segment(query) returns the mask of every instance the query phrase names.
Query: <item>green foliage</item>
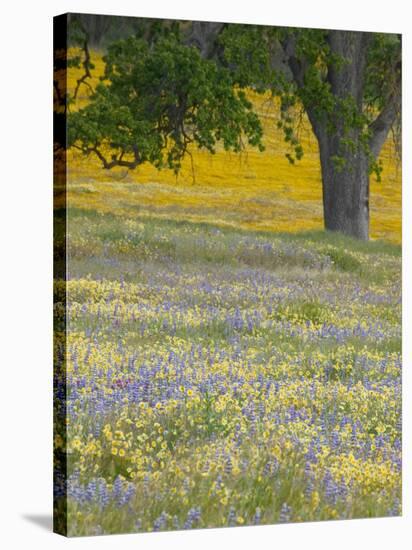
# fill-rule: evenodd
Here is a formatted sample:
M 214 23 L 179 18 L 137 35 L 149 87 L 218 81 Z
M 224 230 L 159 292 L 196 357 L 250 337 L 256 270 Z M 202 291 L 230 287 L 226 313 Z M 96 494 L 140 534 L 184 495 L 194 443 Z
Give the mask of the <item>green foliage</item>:
M 401 39 L 400 35 L 376 33 L 368 49 L 367 64 L 365 75 L 364 99 L 368 112 L 370 118 L 385 106 L 385 99 L 393 93 L 397 86 L 401 71 Z
M 275 73 L 271 65 L 271 56 L 276 44 L 274 40 L 277 28 L 238 24 L 233 24 L 225 27 L 218 39 L 218 43 L 223 49 L 223 64 L 230 69 L 232 79 L 234 84 L 242 88 L 251 87 L 258 92 L 265 92 L 270 84 L 274 82 Z
M 105 57 L 106 72 L 87 106 L 69 116 L 69 146 L 77 147 L 85 154 L 96 153 L 105 168 L 120 166 L 134 168 L 144 162 L 150 162 L 159 169 L 166 166 L 178 172 L 189 145 L 193 144 L 214 154 L 218 142 L 228 151 L 239 152 L 248 144 L 263 150 L 261 122 L 243 90 L 249 87 L 260 93 L 269 91 L 280 99 L 280 116 L 278 125 L 291 149 L 286 155 L 291 164 L 303 158 L 303 149 L 299 139 L 299 126 L 303 111 L 307 113 L 318 139 L 320 131 L 337 142 L 332 160 L 337 171 L 347 170 L 350 157 L 361 150 L 369 161 L 369 171 L 380 179 L 381 168 L 371 147 L 372 125 L 379 114 L 398 92 L 400 79 L 400 38 L 395 35 L 373 33 L 365 41 L 365 47 L 356 53 L 333 41 L 334 33 L 345 32 L 313 29 L 282 28 L 237 24 L 224 25 L 215 38 L 214 59 L 204 59 L 196 47 L 187 45 L 188 23 L 145 19 L 138 25 L 134 36 L 111 44 Z M 70 42 L 83 46 L 86 34 L 79 21 L 75 20 L 71 26 Z M 348 78 L 339 81 L 340 76 L 350 69 L 360 55 L 366 59 L 360 74 L 347 72 Z M 69 66 L 80 67 L 82 63 L 87 73 L 92 67 L 90 60 L 76 56 L 69 60 Z M 368 33 L 348 33 L 342 39 L 355 41 Z M 350 78 L 355 79 L 360 92 L 354 93 Z
M 286 142 L 290 144 L 291 150 L 286 156 L 292 164 L 303 156 L 303 150 L 299 142 L 297 128 L 300 116 L 299 105 L 305 109 L 316 132 L 321 127 L 326 128 L 329 138 L 339 137 L 339 153 L 332 159 L 337 170 L 341 171 L 347 168 L 348 158 L 360 147 L 368 159 L 370 171 L 380 180 L 381 167 L 370 149 L 371 124 L 396 92 L 400 78 L 400 38 L 394 35 L 376 33 L 369 37 L 365 52 L 359 52 L 367 58 L 363 73 L 352 75 L 364 87 L 359 99 L 343 86 L 334 87 L 332 74 L 338 75 L 356 61 L 350 53 L 344 54 L 331 46 L 331 37 L 335 31 L 312 29 L 257 27 L 249 25 L 233 25 L 225 29 L 221 40 L 225 47 L 225 58 L 229 66 L 234 67 L 234 78 L 241 86 L 251 86 L 260 91 L 271 90 L 274 95 L 280 98 L 281 111 L 278 126 L 283 130 Z M 281 45 L 288 70 L 272 62 L 276 44 Z
M 352 255 L 348 252 L 344 250 L 336 248 L 337 249 L 328 251 L 328 254 L 336 268 L 346 272 L 355 272 L 359 270 L 361 266 L 360 262 Z
M 228 69 L 218 66 L 212 61 L 203 59 L 196 48 L 182 45 L 173 34 L 167 37 L 161 36 L 151 47 L 146 40 L 133 37 L 111 45 L 105 58 L 106 68 L 104 79 L 97 87 L 87 107 L 69 115 L 69 146 L 76 146 L 86 153 L 96 152 L 106 168 L 122 163 L 131 167 L 147 161 L 159 168 L 168 166 L 177 172 L 190 142 L 214 154 L 218 142 L 222 143 L 225 149 L 240 152 L 244 146 L 244 138 L 250 145 L 261 147 L 262 130 L 260 122 L 244 92 L 235 88 Z M 107 158 L 106 147 L 110 147 L 111 159 Z

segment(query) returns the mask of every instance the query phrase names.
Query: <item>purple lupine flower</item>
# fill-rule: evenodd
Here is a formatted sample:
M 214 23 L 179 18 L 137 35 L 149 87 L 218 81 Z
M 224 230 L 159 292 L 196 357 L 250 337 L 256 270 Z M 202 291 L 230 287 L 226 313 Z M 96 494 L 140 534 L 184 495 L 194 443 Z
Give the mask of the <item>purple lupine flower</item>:
M 199 522 L 201 517 L 201 511 L 200 507 L 194 507 L 189 510 L 187 516 L 186 520 L 184 524 L 184 529 L 189 529 L 191 528 Z
M 289 522 L 290 520 L 292 510 L 290 506 L 286 503 L 283 503 L 279 514 L 279 522 L 284 523 Z
M 234 526 L 236 523 L 236 512 L 234 508 L 235 507 L 230 507 L 229 513 L 228 516 L 228 525 L 230 526 Z
M 165 511 L 163 511 L 159 517 L 154 521 L 153 526 L 153 530 L 156 531 L 164 530 L 166 528 L 167 522 L 167 515 Z
M 401 503 L 400 499 L 396 498 L 394 501 L 393 505 L 390 507 L 387 513 L 388 516 L 393 517 L 401 515 Z
M 260 524 L 262 515 L 261 510 L 258 506 L 255 511 L 254 517 L 253 520 L 254 525 L 258 525 Z
M 230 456 L 228 456 L 225 461 L 224 468 L 225 473 L 229 475 L 231 474 L 233 470 L 233 466 L 232 461 Z
M 337 495 L 341 501 L 345 501 L 348 495 L 348 488 L 344 477 L 342 474 L 340 482 L 337 487 Z
M 335 430 L 334 430 L 331 435 L 331 446 L 332 450 L 336 451 L 339 449 L 340 445 L 340 438 L 339 433 Z
M 109 503 L 110 499 L 110 497 L 106 482 L 104 479 L 99 479 L 98 482 L 97 497 L 97 501 L 101 509 L 105 508 Z
M 132 483 L 127 483 L 126 486 L 118 500 L 118 507 L 123 506 L 129 503 L 135 493 L 135 487 Z
M 325 475 L 324 474 L 323 482 L 325 497 L 331 504 L 335 504 L 338 496 L 338 487 L 332 476 L 331 472 L 328 469 Z

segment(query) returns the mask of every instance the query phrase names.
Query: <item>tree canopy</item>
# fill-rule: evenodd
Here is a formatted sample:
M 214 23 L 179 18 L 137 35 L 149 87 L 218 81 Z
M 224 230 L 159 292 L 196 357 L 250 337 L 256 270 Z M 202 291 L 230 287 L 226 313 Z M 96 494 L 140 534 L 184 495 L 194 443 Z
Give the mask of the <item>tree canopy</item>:
M 249 144 L 261 147 L 262 129 L 259 120 L 243 90 L 234 88 L 230 70 L 202 57 L 198 49 L 181 44 L 177 37 L 172 34 L 166 37 L 162 36 L 151 46 L 142 38 L 132 37 L 111 45 L 104 59 L 106 64 L 104 79 L 97 87 L 85 108 L 71 114 L 68 129 L 69 145 L 76 147 L 86 154 L 93 153 L 97 155 L 105 168 L 120 166 L 131 168 L 148 161 L 158 168 L 166 166 L 178 171 L 183 157 L 188 151 L 188 145 L 192 143 L 213 153 L 217 142 L 222 142 L 225 149 L 239 152 L 245 139 Z

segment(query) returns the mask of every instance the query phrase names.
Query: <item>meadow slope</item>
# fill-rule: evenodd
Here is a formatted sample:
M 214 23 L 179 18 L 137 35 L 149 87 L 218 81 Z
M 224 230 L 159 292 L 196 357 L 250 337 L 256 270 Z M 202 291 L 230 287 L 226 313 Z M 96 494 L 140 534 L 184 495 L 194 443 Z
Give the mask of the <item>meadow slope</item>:
M 391 244 L 357 242 L 316 232 L 280 235 L 220 228 L 216 225 L 142 218 L 128 218 L 72 208 L 69 220 L 68 341 L 67 365 L 62 364 L 62 377 L 67 373 L 69 527 L 73 535 L 379 516 L 400 514 L 401 484 L 401 361 L 400 248 Z
M 301 125 L 306 151 L 303 161 L 290 167 L 277 131 L 275 106 L 263 102 L 268 148 L 264 154 L 249 151 L 241 158 L 220 151 L 213 157 L 194 151 L 196 183 L 192 182 L 190 162 L 179 177 L 144 166 L 133 172 L 101 170 L 96 160 L 68 152 L 68 208 L 67 357 L 64 353 L 64 333 L 56 335 L 55 383 L 57 414 L 67 414 L 67 443 L 56 433 L 55 448 L 67 452 L 69 535 L 80 535 L 396 515 L 401 514 L 401 315 L 400 178 L 388 143 L 384 151 L 383 183 L 372 185 L 372 241 L 366 243 L 323 232 L 317 147 L 306 124 Z M 56 314 L 64 319 L 65 282 L 55 281 Z M 56 210 L 56 239 L 65 229 L 64 210 Z M 56 484 L 57 505 L 64 513 L 64 485 Z M 71 71 L 70 80 L 73 84 L 77 72 Z

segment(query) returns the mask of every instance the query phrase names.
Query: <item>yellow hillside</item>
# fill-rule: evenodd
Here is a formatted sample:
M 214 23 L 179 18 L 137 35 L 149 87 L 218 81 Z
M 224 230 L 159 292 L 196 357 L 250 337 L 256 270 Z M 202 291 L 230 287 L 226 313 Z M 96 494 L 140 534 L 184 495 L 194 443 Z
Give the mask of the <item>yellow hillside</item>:
M 109 171 L 102 169 L 97 159 L 92 156 L 86 159 L 77 151 L 69 151 L 68 160 L 69 186 L 69 205 L 102 211 L 111 211 L 128 215 L 152 216 L 227 224 L 249 229 L 281 231 L 294 231 L 323 228 L 322 213 L 320 171 L 317 144 L 306 118 L 302 119 L 300 130 L 304 153 L 303 159 L 295 165 L 290 165 L 284 154 L 288 151 L 281 131 L 276 127 L 277 110 L 274 102 L 250 92 L 249 96 L 263 116 L 265 133 L 266 152 L 260 153 L 251 149 L 240 156 L 220 150 L 214 155 L 193 149 L 194 184 L 190 158 L 186 159 L 177 179 L 171 170 L 159 171 L 147 164 L 132 171 L 117 169 Z M 371 237 L 399 243 L 401 239 L 401 173 L 396 164 L 393 143 L 388 139 L 382 154 L 383 167 L 382 182 L 378 183 L 372 177 L 371 188 Z M 95 53 L 93 60 L 95 64 L 95 84 L 103 70 L 102 58 Z M 69 69 L 69 89 L 73 89 L 82 70 Z M 77 106 L 84 105 L 88 98 L 88 87 L 81 86 Z

